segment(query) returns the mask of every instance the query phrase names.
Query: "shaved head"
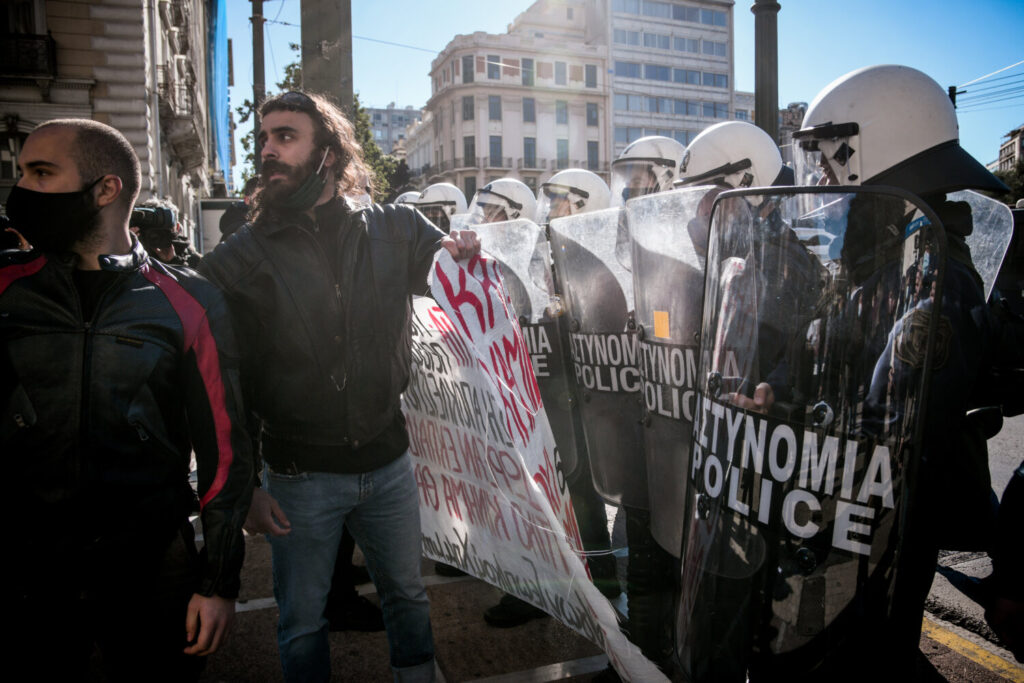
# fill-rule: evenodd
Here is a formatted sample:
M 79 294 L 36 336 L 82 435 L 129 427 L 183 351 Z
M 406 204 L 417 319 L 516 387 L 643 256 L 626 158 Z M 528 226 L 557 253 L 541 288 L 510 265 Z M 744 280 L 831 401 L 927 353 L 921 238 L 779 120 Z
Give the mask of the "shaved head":
M 88 119 L 55 119 L 39 125 L 32 133 L 41 132 L 56 128 L 73 132 L 73 142 L 70 154 L 84 183 L 90 183 L 105 175 L 115 175 L 121 179 L 122 191 L 117 200 L 117 204 L 130 211 L 138 195 L 141 183 L 140 163 L 132 146 L 120 132 L 105 124 Z

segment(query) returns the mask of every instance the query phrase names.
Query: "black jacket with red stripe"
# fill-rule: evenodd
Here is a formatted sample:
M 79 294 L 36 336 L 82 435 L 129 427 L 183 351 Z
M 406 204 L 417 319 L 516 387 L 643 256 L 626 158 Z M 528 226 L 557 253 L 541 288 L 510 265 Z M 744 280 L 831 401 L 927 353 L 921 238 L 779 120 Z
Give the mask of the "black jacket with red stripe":
M 166 266 L 150 258 L 136 240 L 129 255 L 100 257 L 102 269 L 116 273 L 100 296 L 91 322 L 84 322 L 73 274 L 77 256 L 12 251 L 0 253 L 0 442 L 11 507 L 16 517 L 12 547 L 33 549 L 14 565 L 28 583 L 43 573 L 52 581 L 82 581 L 89 571 L 147 573 L 187 519 L 196 499 L 188 480 L 193 447 L 198 467 L 198 493 L 205 540 L 200 594 L 236 598 L 244 549 L 242 527 L 252 492 L 251 446 L 242 422 L 235 341 L 221 294 L 191 270 Z

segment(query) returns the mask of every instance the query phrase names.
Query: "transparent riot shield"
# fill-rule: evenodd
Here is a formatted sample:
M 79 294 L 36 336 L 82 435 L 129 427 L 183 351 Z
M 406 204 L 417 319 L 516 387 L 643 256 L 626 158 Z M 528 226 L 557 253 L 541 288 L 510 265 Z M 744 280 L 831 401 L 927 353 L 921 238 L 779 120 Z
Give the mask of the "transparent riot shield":
M 550 250 L 542 228 L 531 221 L 523 219 L 514 221 L 462 226 L 476 231 L 481 240 L 483 251 L 495 258 L 501 265 L 502 276 L 520 324 L 558 451 L 558 457 L 564 475 L 569 481 L 575 476 L 580 462 L 582 443 L 578 443 L 579 417 L 573 414 L 577 404 L 574 385 L 568 374 L 568 350 L 563 344 L 568 338 L 568 330 L 563 330 L 560 303 L 554 295 L 551 277 Z
M 697 385 L 697 359 L 704 285 L 704 263 L 712 202 L 721 189 L 702 186 L 649 195 L 631 200 L 626 205 L 630 235 L 638 337 L 638 363 L 642 381 L 644 450 L 646 459 L 652 536 L 666 551 L 678 558 L 681 544 L 686 471 L 689 461 L 693 414 Z
M 989 298 L 1013 236 L 1013 216 L 1009 206 L 971 190 L 965 190 L 948 194 L 947 200 L 953 202 L 964 202 L 970 210 L 969 233 L 966 238 L 976 270 L 983 280 L 985 300 Z
M 633 315 L 633 280 L 628 268 L 629 250 L 628 236 L 623 225 L 625 209 L 611 209 L 552 220 L 549 235 L 556 279 L 570 329 L 569 336 L 574 378 L 581 398 L 580 407 L 595 489 L 608 503 L 642 509 L 648 508 L 646 471 L 641 438 L 642 398 L 637 356 L 636 324 Z
M 895 580 L 904 510 L 913 496 L 913 473 L 919 453 L 922 400 L 934 351 L 949 339 L 949 322 L 931 312 L 939 306 L 946 251 L 945 234 L 935 215 L 916 198 L 899 190 L 863 188 L 793 188 L 728 192 L 718 197 L 712 214 L 694 416 L 693 453 L 687 469 L 681 575 L 675 634 L 676 652 L 686 678 L 694 681 L 805 680 L 870 654 L 856 645 L 884 621 Z

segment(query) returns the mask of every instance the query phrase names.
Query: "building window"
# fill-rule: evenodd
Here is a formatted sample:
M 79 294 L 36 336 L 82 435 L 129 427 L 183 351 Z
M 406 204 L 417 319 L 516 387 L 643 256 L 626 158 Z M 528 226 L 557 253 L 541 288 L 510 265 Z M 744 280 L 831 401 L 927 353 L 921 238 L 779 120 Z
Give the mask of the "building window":
M 590 88 L 597 88 L 597 65 L 585 65 L 585 87 Z
M 475 175 L 467 176 L 464 181 L 465 192 L 465 196 L 471 198 L 476 194 L 477 184 L 477 179 Z
M 707 25 L 720 26 L 724 27 L 727 26 L 726 15 L 724 12 L 706 9 L 701 9 L 701 23 Z
M 614 133 L 616 143 L 629 144 L 644 136 L 644 129 L 637 127 L 616 127 Z
M 728 79 L 727 75 L 710 73 L 706 72 L 702 74 L 702 84 L 705 86 L 721 88 L 728 88 Z
M 536 157 L 536 138 L 530 137 L 524 137 L 523 142 L 523 160 L 525 168 L 537 168 Z
M 534 60 L 531 58 L 523 58 L 521 62 L 522 85 L 527 86 L 534 86 Z
M 468 167 L 475 166 L 475 136 L 463 136 L 464 156 L 463 165 Z
M 614 29 L 613 34 L 613 41 L 616 43 L 634 46 L 639 46 L 641 43 L 641 35 L 639 31 L 629 31 L 622 29 Z
M 535 105 L 535 98 L 523 97 L 523 122 L 529 122 L 533 123 L 536 122 Z
M 455 102 L 453 102 L 450 111 L 450 125 L 454 126 L 455 122 L 455 116 L 456 106 Z
M 648 64 L 644 64 L 644 77 L 646 80 L 669 81 L 671 80 L 671 68 L 667 66 Z
M 615 61 L 615 75 L 622 77 L 637 78 L 641 78 L 641 66 L 639 63 Z
M 462 83 L 472 83 L 474 80 L 474 55 L 464 55 L 462 58 Z
M 598 126 L 598 107 L 597 103 L 586 103 L 586 126 Z
M 462 121 L 474 120 L 474 96 L 464 96 L 462 99 Z
M 686 69 L 673 69 L 673 82 L 691 85 L 701 85 L 701 72 L 699 71 Z
M 640 13 L 640 0 L 613 0 L 613 11 L 627 13 L 636 15 Z
M 498 136 L 493 135 L 489 137 L 490 166 L 495 167 L 502 167 L 502 138 L 499 134 Z
M 532 176 L 527 176 L 522 178 L 522 180 L 527 186 L 533 194 L 537 194 L 537 178 Z
M 675 130 L 672 137 L 677 141 L 684 145 L 688 145 L 691 139 L 689 132 L 685 130 Z
M 643 0 L 641 8 L 641 11 L 644 16 L 669 19 L 672 17 L 672 4 L 664 2 L 659 2 L 652 0 Z
M 696 23 L 700 22 L 700 12 L 699 8 L 685 6 L 683 5 L 673 5 L 673 13 L 672 18 L 677 21 Z
M 555 85 L 563 85 L 563 86 L 567 84 L 567 66 L 565 62 L 556 61 L 554 64 L 555 70 Z
M 703 54 L 722 57 L 725 57 L 727 52 L 727 44 L 723 42 L 704 40 L 702 42 Z
M 568 112 L 567 101 L 558 100 L 556 103 L 556 124 L 568 124 Z
M 703 116 L 707 118 L 728 118 L 728 108 L 727 104 L 721 103 L 703 102 Z
M 680 37 L 673 37 L 673 48 L 678 51 L 696 54 L 701 50 L 699 50 L 700 40 L 695 39 Z
M 735 112 L 735 119 L 745 121 L 749 121 L 749 113 L 747 110 L 737 109 Z
M 488 98 L 489 120 L 493 120 L 500 121 L 502 118 L 501 97 L 498 95 L 490 95 Z
M 644 33 L 643 37 L 644 47 L 668 50 L 670 43 L 670 36 L 666 35 L 648 33 Z
M 587 141 L 587 168 L 592 171 L 598 170 L 599 166 L 599 141 Z
M 569 143 L 568 139 L 557 139 L 556 143 L 557 145 L 557 169 L 563 169 L 568 168 L 569 164 Z
M 623 94 L 614 94 L 614 109 L 618 111 L 629 111 L 628 102 L 628 97 Z
M 496 80 L 500 79 L 501 64 L 499 55 L 487 55 L 487 78 L 491 80 Z

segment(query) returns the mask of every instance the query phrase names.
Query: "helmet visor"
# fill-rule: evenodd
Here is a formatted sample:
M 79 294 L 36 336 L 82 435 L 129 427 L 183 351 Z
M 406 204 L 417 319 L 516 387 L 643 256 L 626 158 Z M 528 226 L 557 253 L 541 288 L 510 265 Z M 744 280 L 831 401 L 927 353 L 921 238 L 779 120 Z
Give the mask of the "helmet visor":
M 663 189 L 659 177 L 667 172 L 671 175 L 672 162 L 667 160 L 637 159 L 637 158 L 619 160 L 612 164 L 611 191 L 613 200 L 623 205 L 630 199 L 658 192 Z
M 792 135 L 798 151 L 795 155 L 795 178 L 797 186 L 852 184 L 859 180 L 857 172 L 853 170 L 852 158 L 856 152 L 850 144 L 851 139 L 859 133 L 859 126 L 855 123 L 833 124 L 829 123 L 797 131 Z
M 541 188 L 537 211 L 537 224 L 545 224 L 556 218 L 567 216 L 583 212 L 590 194 L 575 187 L 558 184 L 544 183 Z
M 455 207 L 454 202 L 437 202 L 439 203 L 421 204 L 416 204 L 417 208 L 433 223 L 442 230 L 447 231 L 450 223 L 449 216 L 450 212 L 454 212 Z
M 469 211 L 469 224 L 481 224 L 502 222 L 510 219 L 504 203 L 499 202 L 479 201 L 474 200 Z

